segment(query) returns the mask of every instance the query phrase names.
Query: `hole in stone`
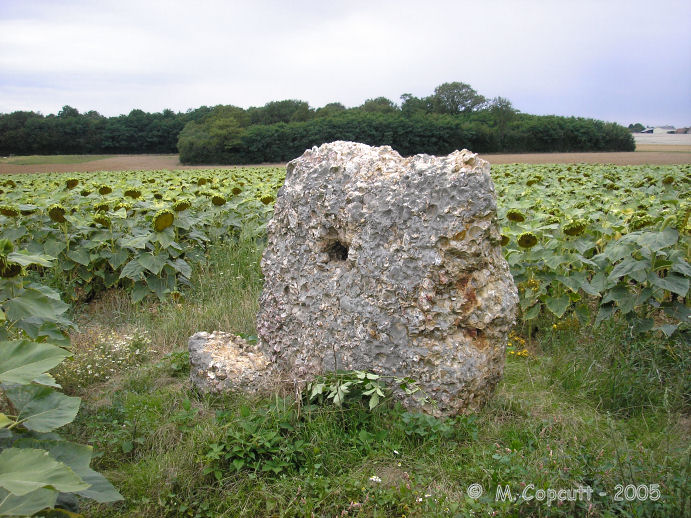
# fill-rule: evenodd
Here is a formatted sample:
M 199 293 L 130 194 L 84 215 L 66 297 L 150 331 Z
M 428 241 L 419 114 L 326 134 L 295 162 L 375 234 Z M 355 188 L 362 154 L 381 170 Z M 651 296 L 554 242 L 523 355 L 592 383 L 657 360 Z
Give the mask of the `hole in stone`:
M 330 261 L 345 261 L 348 256 L 348 245 L 339 240 L 335 240 L 326 245 L 325 251 L 328 255 Z

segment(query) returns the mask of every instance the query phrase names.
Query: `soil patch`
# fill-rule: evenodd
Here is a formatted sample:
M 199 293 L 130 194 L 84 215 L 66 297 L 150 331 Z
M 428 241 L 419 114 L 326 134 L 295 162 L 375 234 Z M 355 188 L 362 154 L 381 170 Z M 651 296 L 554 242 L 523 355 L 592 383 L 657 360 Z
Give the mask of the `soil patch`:
M 655 144 L 651 148 L 634 152 L 567 153 L 494 154 L 481 154 L 483 158 L 494 164 L 525 163 L 596 163 L 622 165 L 658 164 L 691 164 L 691 146 L 666 146 Z M 119 155 L 111 157 L 78 163 L 50 163 L 26 165 L 4 164 L 0 163 L 0 174 L 64 172 L 85 172 L 139 170 L 211 169 L 230 169 L 243 166 L 221 165 L 208 165 L 188 166 L 180 164 L 178 155 Z M 285 166 L 285 164 L 258 164 L 266 166 Z

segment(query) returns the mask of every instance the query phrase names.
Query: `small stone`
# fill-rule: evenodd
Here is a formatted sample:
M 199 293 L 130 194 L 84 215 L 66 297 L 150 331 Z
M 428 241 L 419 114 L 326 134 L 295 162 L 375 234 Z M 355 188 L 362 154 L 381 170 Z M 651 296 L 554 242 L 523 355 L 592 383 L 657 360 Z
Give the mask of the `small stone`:
M 191 366 L 190 377 L 193 385 L 203 392 L 217 393 L 232 390 L 251 392 L 263 391 L 272 386 L 274 379 L 272 366 L 268 358 L 255 346 L 250 345 L 243 338 L 219 331 L 211 333 L 201 332 L 196 333 L 189 338 L 188 345 Z

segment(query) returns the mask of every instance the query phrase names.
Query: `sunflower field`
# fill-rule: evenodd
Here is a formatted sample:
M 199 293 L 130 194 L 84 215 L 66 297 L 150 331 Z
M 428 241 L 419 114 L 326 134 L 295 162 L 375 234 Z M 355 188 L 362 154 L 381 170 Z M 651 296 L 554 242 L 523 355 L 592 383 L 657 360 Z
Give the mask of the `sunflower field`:
M 283 182 L 285 171 L 279 168 L 233 169 L 235 170 L 154 171 L 61 175 L 17 175 L 0 182 L 0 239 L 6 239 L 30 254 L 45 254 L 56 259 L 52 270 L 42 271 L 70 302 L 88 300 L 101 291 L 118 286 L 129 291 L 134 301 L 141 301 L 148 295 L 179 297 L 181 286 L 188 283 L 194 264 L 203 259 L 206 243 L 229 238 L 261 236 L 271 214 L 276 192 Z
M 634 331 L 659 330 L 669 335 L 688 325 L 690 316 L 687 297 L 691 272 L 690 261 L 691 166 L 534 165 L 516 164 L 493 166 L 492 175 L 497 192 L 503 249 L 519 289 L 522 322 L 528 322 L 542 315 L 598 322 L 618 314 L 629 320 Z M 254 167 L 211 170 L 114 172 L 49 175 L 15 175 L 0 181 L 0 236 L 30 254 L 42 254 L 55 259 L 51 268 L 33 265 L 69 301 L 88 300 L 99 292 L 117 286 L 127 289 L 135 302 L 150 296 L 179 298 L 195 264 L 204 258 L 206 244 L 220 240 L 262 236 L 285 172 L 283 168 Z M 3 275 L 17 274 L 18 264 L 3 263 Z

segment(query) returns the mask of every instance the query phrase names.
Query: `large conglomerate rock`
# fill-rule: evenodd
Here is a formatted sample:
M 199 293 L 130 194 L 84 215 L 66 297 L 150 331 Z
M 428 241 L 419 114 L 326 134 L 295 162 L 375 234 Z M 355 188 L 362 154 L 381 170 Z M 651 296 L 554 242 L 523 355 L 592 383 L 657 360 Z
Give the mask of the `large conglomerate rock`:
M 332 369 L 355 369 L 414 379 L 439 405 L 431 412 L 448 415 L 479 407 L 487 400 L 502 373 L 507 335 L 514 320 L 517 292 L 500 248 L 500 234 L 496 219 L 496 197 L 488 163 L 465 149 L 443 157 L 420 155 L 404 158 L 390 148 L 339 141 L 313 148 L 288 164 L 286 181 L 277 198 L 274 215 L 268 227 L 268 243 L 261 263 L 265 279 L 257 323 L 260 345 L 284 376 L 305 381 L 317 374 Z

